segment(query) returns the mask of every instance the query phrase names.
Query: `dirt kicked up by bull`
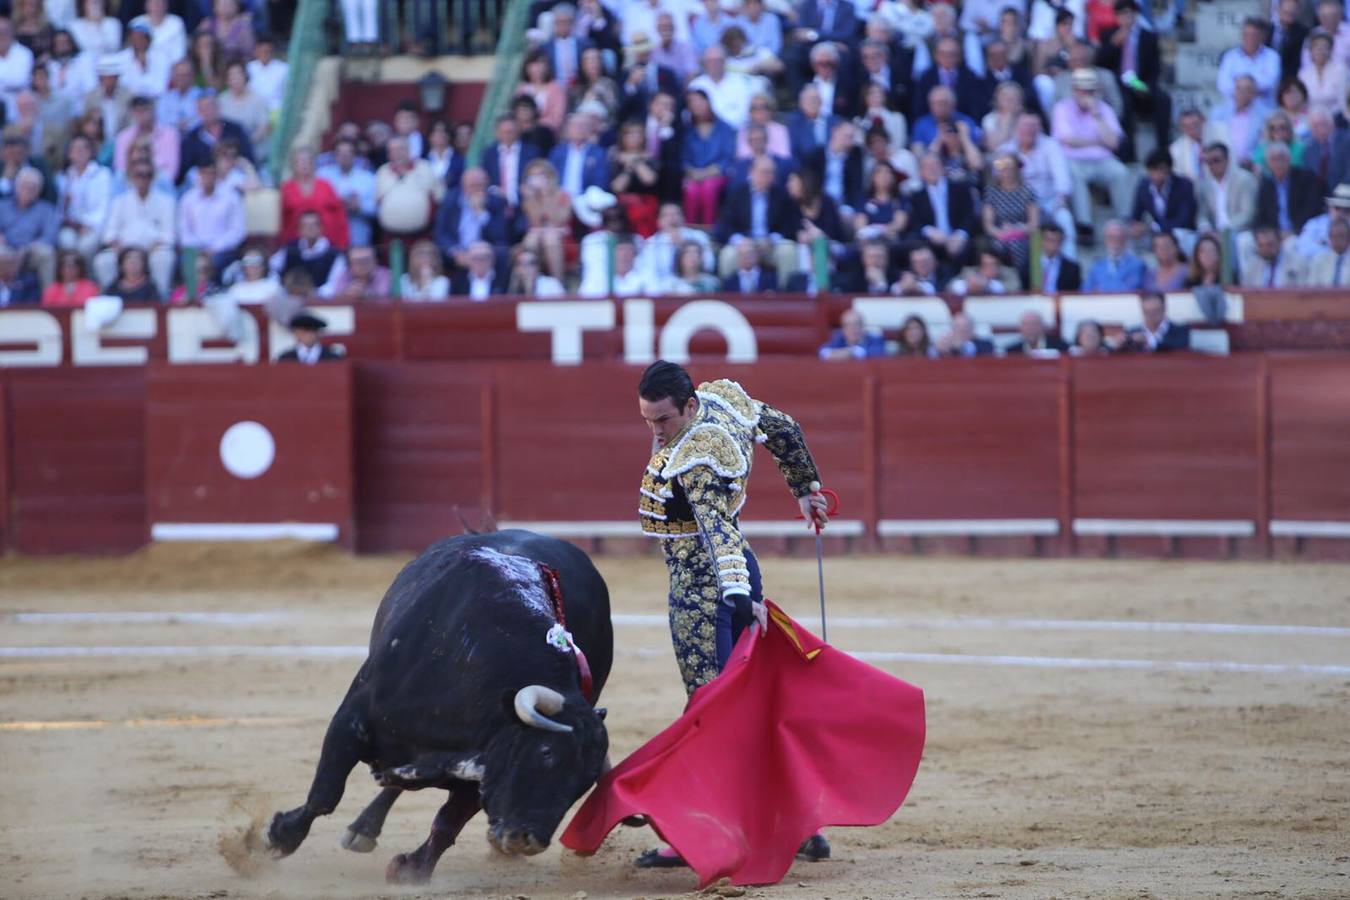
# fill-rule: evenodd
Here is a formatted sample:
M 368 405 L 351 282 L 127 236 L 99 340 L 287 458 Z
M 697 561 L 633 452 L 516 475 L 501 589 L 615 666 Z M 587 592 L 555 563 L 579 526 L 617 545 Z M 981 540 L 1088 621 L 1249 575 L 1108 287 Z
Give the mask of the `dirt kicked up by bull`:
M 507 855 L 533 855 L 545 850 L 567 809 L 593 786 L 608 764 L 604 710 L 594 707 L 613 664 L 613 637 L 607 586 L 587 556 L 571 544 L 523 530 L 458 536 L 434 544 L 401 570 L 381 602 L 373 623 L 368 655 L 328 727 L 312 786 L 304 805 L 275 815 L 266 836 L 266 849 L 278 858 L 296 852 L 317 817 L 332 814 L 341 799 L 348 774 L 357 763 L 367 763 L 382 791 L 347 829 L 342 845 L 359 853 L 373 850 L 387 814 L 402 791 L 435 788 L 449 792 L 423 845 L 393 858 L 385 872 L 389 882 L 424 883 L 467 822 L 483 809 L 489 818 L 488 840 L 495 849 Z

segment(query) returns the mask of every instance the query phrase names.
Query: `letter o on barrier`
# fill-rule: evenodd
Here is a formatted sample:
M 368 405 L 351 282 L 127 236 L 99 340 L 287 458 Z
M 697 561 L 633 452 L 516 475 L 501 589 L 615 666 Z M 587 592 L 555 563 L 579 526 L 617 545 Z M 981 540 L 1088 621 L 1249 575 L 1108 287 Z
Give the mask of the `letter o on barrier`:
M 727 362 L 753 362 L 757 360 L 757 343 L 753 328 L 743 314 L 731 304 L 715 300 L 699 300 L 684 304 L 671 316 L 661 333 L 659 341 L 659 356 L 671 362 L 686 362 L 690 359 L 689 346 L 694 335 L 703 330 L 713 330 L 721 334 L 727 343 Z

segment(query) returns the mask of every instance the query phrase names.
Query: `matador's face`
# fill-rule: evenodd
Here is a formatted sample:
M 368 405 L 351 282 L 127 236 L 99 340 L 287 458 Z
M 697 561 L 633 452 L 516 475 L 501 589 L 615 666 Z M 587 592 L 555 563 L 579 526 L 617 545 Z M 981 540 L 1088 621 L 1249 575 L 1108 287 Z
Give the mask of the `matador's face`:
M 698 407 L 697 397 L 691 397 L 682 410 L 676 406 L 673 400 L 668 397 L 655 402 L 639 397 L 640 414 L 652 432 L 655 446 L 659 448 L 678 435 L 694 416 Z

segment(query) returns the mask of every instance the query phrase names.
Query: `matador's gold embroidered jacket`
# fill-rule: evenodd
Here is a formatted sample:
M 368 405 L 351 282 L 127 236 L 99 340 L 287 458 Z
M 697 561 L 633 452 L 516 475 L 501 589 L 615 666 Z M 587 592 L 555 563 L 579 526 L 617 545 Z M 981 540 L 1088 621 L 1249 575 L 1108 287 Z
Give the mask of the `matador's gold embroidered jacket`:
M 642 480 L 639 511 L 643 533 L 664 540 L 673 583 L 676 579 L 675 562 L 700 555 L 687 543 L 702 544 L 715 567 L 721 598 L 733 593 L 751 593 L 745 555 L 745 544 L 736 519 L 744 503 L 755 443 L 762 443 L 769 450 L 795 497 L 808 495 L 810 483 L 821 479 L 798 423 L 792 417 L 750 397 L 738 383 L 727 379 L 701 384 L 695 393 L 701 402 L 696 415 L 684 430 L 652 456 Z

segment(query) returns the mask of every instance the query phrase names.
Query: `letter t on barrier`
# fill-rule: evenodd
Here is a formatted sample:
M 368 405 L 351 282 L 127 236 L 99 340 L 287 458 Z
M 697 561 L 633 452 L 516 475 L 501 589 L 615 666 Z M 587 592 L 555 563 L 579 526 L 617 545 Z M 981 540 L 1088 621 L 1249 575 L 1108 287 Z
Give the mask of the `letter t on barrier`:
M 550 301 L 546 302 L 522 302 L 517 305 L 517 329 L 522 332 L 550 332 L 552 337 L 551 348 L 552 361 L 559 365 L 578 365 L 583 359 L 582 333 L 586 330 L 612 330 L 616 324 L 616 309 L 612 301 Z

